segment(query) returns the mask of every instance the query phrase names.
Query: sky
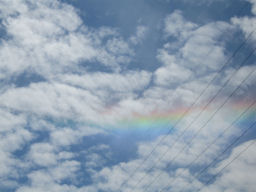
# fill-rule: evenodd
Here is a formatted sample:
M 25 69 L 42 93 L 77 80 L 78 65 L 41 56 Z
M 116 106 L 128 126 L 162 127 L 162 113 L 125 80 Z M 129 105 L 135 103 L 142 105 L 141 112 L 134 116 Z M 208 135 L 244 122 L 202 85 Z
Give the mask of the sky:
M 210 192 L 254 192 L 256 187 L 255 177 L 256 169 L 256 58 L 255 54 L 256 36 L 256 0 L 85 0 L 0 0 L 0 192 L 158 192 L 162 191 L 183 192 L 195 191 Z

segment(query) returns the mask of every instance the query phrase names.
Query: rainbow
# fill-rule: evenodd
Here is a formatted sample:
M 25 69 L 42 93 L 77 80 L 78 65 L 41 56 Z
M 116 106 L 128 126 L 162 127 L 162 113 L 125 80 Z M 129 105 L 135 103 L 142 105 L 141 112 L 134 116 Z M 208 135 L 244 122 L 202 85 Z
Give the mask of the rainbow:
M 185 112 L 188 115 L 192 114 L 201 110 L 211 113 L 217 109 L 215 107 L 214 109 L 215 103 L 206 109 L 203 109 L 204 105 L 191 108 L 182 107 L 170 110 L 160 111 L 162 110 L 155 110 L 151 112 L 146 114 L 134 113 L 127 118 L 123 118 L 117 121 L 115 125 L 107 126 L 106 130 L 108 129 L 117 133 L 135 132 L 139 133 L 152 132 L 160 134 L 165 133 L 171 130 L 175 131 L 177 121 L 179 121 L 183 116 Z M 245 125 L 255 120 L 256 114 L 256 104 L 252 105 L 254 101 L 252 100 L 241 101 L 231 102 L 227 103 L 223 108 L 225 111 L 224 115 L 225 120 L 232 122 L 240 115 L 246 110 L 248 111 L 241 117 L 237 123 L 240 127 L 241 126 Z M 114 113 L 115 108 L 111 107 L 107 113 L 104 114 L 109 114 Z M 248 109 L 248 108 L 249 106 L 252 106 Z

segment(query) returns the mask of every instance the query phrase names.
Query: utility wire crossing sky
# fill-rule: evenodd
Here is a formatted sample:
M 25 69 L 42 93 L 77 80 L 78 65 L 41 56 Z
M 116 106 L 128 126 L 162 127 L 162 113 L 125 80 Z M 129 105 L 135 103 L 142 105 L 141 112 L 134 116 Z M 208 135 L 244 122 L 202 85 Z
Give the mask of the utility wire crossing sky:
M 0 191 L 7 192 L 146 192 L 187 192 L 191 191 L 210 192 L 228 191 L 237 192 L 254 192 L 256 187 L 255 177 L 256 169 L 256 62 L 256 0 L 109 0 L 105 1 L 97 0 L 0 0 Z

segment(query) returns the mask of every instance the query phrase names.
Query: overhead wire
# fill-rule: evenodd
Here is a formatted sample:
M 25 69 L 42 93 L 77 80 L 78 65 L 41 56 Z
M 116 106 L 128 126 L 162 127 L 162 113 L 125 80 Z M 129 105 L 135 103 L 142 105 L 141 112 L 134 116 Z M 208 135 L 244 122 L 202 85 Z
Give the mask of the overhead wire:
M 232 142 L 218 155 L 204 168 L 199 171 L 195 176 L 195 178 L 197 178 L 203 174 L 207 170 L 218 161 L 219 158 L 223 155 L 235 144 L 247 133 L 250 129 L 256 125 L 256 121 L 252 123 L 250 127 L 246 129 L 241 133 L 239 137 L 238 137 Z
M 240 112 L 240 114 L 234 121 L 221 132 L 218 136 L 203 149 L 193 160 L 184 167 L 182 167 L 183 170 L 177 175 L 175 177 L 173 181 L 164 187 L 158 192 L 160 192 L 164 191 L 166 187 L 173 185 L 171 184 L 175 183 L 176 179 L 180 177 L 186 169 L 189 170 L 199 158 L 215 144 L 225 133 L 229 130 L 238 122 L 239 122 L 242 117 L 255 105 L 256 101 L 255 99 L 241 114 Z M 255 111 L 256 113 L 256 110 L 254 110 Z
M 256 143 L 256 140 L 254 140 L 241 151 L 228 163 L 219 171 L 209 179 L 203 187 L 196 191 L 198 192 L 202 190 L 203 188 L 207 187 L 208 184 L 218 176 L 222 173 L 221 172 L 229 166 L 236 160 L 245 152 L 253 145 Z M 256 123 L 255 121 L 254 126 Z
M 178 135 L 178 139 L 176 139 L 174 143 L 176 143 L 184 134 L 191 126 L 201 115 L 203 112 L 215 99 L 223 90 L 229 83 L 233 77 L 239 70 L 248 60 L 254 53 L 256 49 L 255 47 L 246 58 L 239 66 L 238 68 L 234 70 L 234 71 L 218 91 L 209 101 L 203 108 L 200 112 L 185 129 L 179 137 Z M 183 152 L 196 137 L 200 132 L 210 121 L 227 102 L 241 86 L 252 74 L 255 71 L 252 71 L 237 87 L 227 98 L 217 109 L 206 122 L 196 133 L 188 143 L 188 144 L 184 146 L 180 152 L 176 155 L 174 157 L 170 162 L 174 161 L 178 156 L 181 152 Z M 174 144 L 164 152 L 156 162 L 158 162 L 162 160 L 163 158 L 170 150 L 174 145 Z M 146 172 L 143 177 L 136 183 L 136 187 L 146 176 Z M 156 176 L 146 189 L 152 185 L 155 181 L 155 178 L 157 178 L 160 176 Z M 149 170 L 148 168 L 149 171 L 154 168 L 155 165 L 153 165 Z
M 251 37 L 254 32 L 253 30 L 245 39 L 235 50 L 232 55 L 231 55 L 217 72 L 213 78 L 208 82 L 206 86 L 200 93 L 196 98 L 192 104 L 185 110 L 179 118 L 169 130 L 159 141 L 156 145 L 154 145 L 151 151 L 146 156 L 139 164 L 134 170 L 131 174 L 129 174 L 128 178 L 120 185 L 120 189 L 128 183 L 128 182 L 135 174 L 144 164 L 151 156 L 157 148 L 167 137 L 173 130 L 184 118 L 192 109 L 194 106 L 205 93 L 209 88 L 212 83 L 218 78 L 218 74 L 222 72 L 229 63 L 237 54 L 240 50 L 247 42 Z M 210 102 L 203 108 L 207 108 L 208 106 L 211 102 Z M 177 140 L 176 138 L 173 145 L 177 142 Z M 214 100 L 216 98 L 214 98 L 210 100 Z M 178 140 L 180 137 L 179 135 Z M 184 132 L 185 133 L 186 129 Z

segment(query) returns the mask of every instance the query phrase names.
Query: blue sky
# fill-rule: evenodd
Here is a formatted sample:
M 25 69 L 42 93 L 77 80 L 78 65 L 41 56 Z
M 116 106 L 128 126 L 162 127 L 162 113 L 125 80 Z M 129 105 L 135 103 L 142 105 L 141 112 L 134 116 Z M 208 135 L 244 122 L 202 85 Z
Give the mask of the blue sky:
M 7 192 L 89 192 L 200 191 L 206 192 L 229 191 L 251 191 L 255 190 L 256 155 L 255 150 L 256 132 L 254 126 L 226 151 L 226 147 L 238 138 L 255 120 L 255 106 L 256 74 L 255 54 L 250 55 L 255 48 L 256 34 L 256 0 L 113 0 L 37 0 L 0 0 L 0 191 Z M 191 110 L 176 124 L 184 109 L 188 109 L 194 101 L 197 101 Z M 196 175 L 214 159 L 217 160 L 201 175 Z M 203 107 L 214 97 L 205 111 L 200 113 Z M 231 56 L 241 44 L 243 45 L 236 54 Z M 196 99 L 207 86 L 206 92 Z M 198 154 L 202 154 L 198 160 L 194 161 Z M 208 178 L 216 177 L 208 183 Z M 204 152 L 205 147 L 214 141 Z M 228 59 L 227 65 L 220 71 Z M 237 161 L 232 161 L 238 155 Z M 230 162 L 229 166 L 222 170 Z

